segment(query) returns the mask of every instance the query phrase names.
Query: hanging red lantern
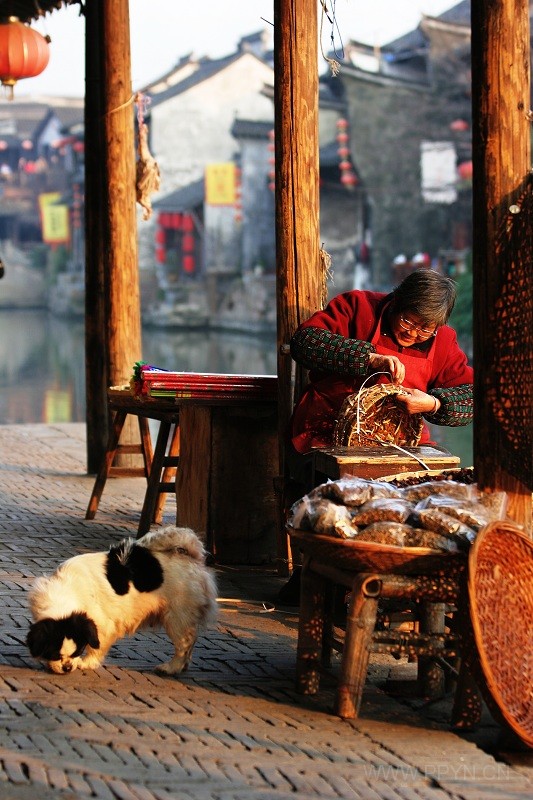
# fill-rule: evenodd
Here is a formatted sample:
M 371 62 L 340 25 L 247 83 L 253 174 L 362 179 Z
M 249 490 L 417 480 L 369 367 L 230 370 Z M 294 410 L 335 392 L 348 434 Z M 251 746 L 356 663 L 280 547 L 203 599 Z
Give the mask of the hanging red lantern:
M 341 171 L 346 171 L 351 169 L 351 165 L 350 161 L 344 160 L 339 163 L 339 167 Z
M 358 178 L 356 176 L 353 172 L 346 172 L 341 175 L 341 183 L 348 187 L 352 187 L 356 186 L 358 182 Z
M 459 132 L 468 130 L 470 126 L 466 120 L 460 119 L 456 119 L 451 122 L 449 127 L 453 131 Z
M 182 250 L 185 252 L 190 253 L 194 251 L 195 242 L 193 234 L 184 234 L 182 240 Z
M 340 129 L 346 129 L 348 126 L 348 121 L 344 118 L 339 118 L 336 123 L 336 126 Z
M 171 221 L 172 223 L 171 227 L 175 230 L 180 230 L 182 226 L 182 214 L 178 212 L 175 212 L 171 214 Z
M 473 166 L 472 161 L 465 161 L 458 166 L 458 171 L 459 177 L 463 180 L 470 180 L 473 175 Z
M 13 87 L 19 79 L 27 78 L 36 76 L 43 72 L 49 62 L 49 49 L 47 39 L 39 33 L 12 16 L 8 18 L 6 22 L 0 23 L 0 82 L 8 88 L 8 98 L 13 100 Z
M 348 133 L 344 132 L 341 132 L 337 134 L 336 139 L 339 143 L 343 144 L 348 142 L 349 141 L 349 137 Z
M 165 232 L 162 228 L 158 228 L 155 235 L 155 239 L 158 244 L 165 245 L 166 241 L 166 237 Z
M 156 250 L 156 258 L 159 264 L 164 264 L 166 260 L 166 252 L 165 247 L 157 247 Z
M 342 146 L 338 148 L 337 152 L 340 158 L 343 159 L 350 155 L 350 150 L 347 146 Z
M 182 221 L 182 229 L 185 233 L 194 231 L 194 220 L 190 214 L 184 214 Z
M 195 261 L 194 256 L 188 255 L 183 256 L 183 271 L 188 274 L 192 274 L 195 270 Z

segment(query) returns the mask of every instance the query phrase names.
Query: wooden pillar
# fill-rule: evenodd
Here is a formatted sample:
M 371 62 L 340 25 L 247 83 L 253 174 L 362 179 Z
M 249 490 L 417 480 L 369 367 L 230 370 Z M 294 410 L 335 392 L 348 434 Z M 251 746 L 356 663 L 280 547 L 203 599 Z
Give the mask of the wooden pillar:
M 107 306 L 107 331 L 109 346 L 109 379 L 113 385 L 128 383 L 134 362 L 141 358 L 141 330 L 137 240 L 135 177 L 134 110 L 132 91 L 128 0 L 103 0 L 104 92 L 105 168 L 107 176 L 107 224 L 104 238 L 107 248 L 105 255 Z
M 108 386 L 126 384 L 129 380 L 134 362 L 141 358 L 141 330 L 137 243 L 135 174 L 134 113 L 131 79 L 131 68 L 128 0 L 96 0 L 87 6 L 86 111 L 87 234 L 86 283 L 86 346 L 88 472 L 96 471 L 104 453 L 108 427 L 106 394 Z M 127 425 L 122 436 L 122 444 L 136 436 L 134 425 Z
M 85 59 L 85 78 L 86 82 L 84 124 L 85 152 L 85 345 L 86 391 L 87 465 L 88 473 L 98 472 L 104 452 L 108 436 L 108 417 L 106 391 L 109 384 L 108 371 L 104 279 L 103 214 L 105 171 L 102 167 L 104 152 L 102 121 L 102 78 L 101 49 L 103 45 L 101 25 L 101 0 L 94 0 L 85 7 L 86 44 Z
M 292 363 L 287 346 L 299 323 L 320 307 L 322 296 L 322 273 L 319 256 L 318 74 L 318 41 L 316 0 L 274 0 L 275 121 L 276 188 L 277 312 L 278 373 L 278 400 L 280 451 L 280 475 L 285 473 L 284 447 L 289 419 L 294 403 L 294 397 L 302 386 L 299 376 L 294 381 Z
M 474 462 L 481 488 L 507 491 L 510 501 L 509 516 L 531 531 L 532 456 L 533 450 L 532 398 L 533 394 L 533 274 L 531 270 L 533 243 L 530 128 L 530 41 L 528 0 L 472 0 L 473 185 L 474 360 L 475 372 Z

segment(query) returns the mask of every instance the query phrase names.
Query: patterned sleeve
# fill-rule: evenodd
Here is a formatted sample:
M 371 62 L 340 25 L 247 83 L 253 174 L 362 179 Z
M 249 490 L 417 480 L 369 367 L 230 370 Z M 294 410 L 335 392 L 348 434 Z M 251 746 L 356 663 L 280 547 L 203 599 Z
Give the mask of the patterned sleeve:
M 424 415 L 432 424 L 454 427 L 464 426 L 472 422 L 473 418 L 473 387 L 470 383 L 457 386 L 445 388 L 434 388 L 429 392 L 431 396 L 438 398 L 441 404 L 440 408 L 436 413 Z
M 318 327 L 305 327 L 298 330 L 291 339 L 291 356 L 297 363 L 309 369 L 335 373 L 340 375 L 357 376 L 367 374 L 369 354 L 375 352 L 373 345 L 369 342 L 347 338 L 343 336 Z

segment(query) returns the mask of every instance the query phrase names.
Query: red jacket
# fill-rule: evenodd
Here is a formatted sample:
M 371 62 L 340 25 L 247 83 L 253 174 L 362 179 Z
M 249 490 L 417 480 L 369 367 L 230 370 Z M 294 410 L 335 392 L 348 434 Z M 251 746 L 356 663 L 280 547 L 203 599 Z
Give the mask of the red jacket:
M 290 437 L 295 448 L 300 452 L 305 452 L 312 447 L 330 446 L 337 416 L 345 397 L 359 389 L 367 373 L 351 374 L 318 370 L 310 364 L 309 382 L 295 408 L 290 424 Z M 392 297 L 383 293 L 356 290 L 336 296 L 324 310 L 316 312 L 306 321 L 300 325 L 296 333 L 306 328 L 321 328 L 346 338 L 368 343 L 372 339 L 383 311 Z M 433 358 L 431 376 L 426 388 L 428 394 L 434 389 L 462 386 L 473 383 L 473 369 L 468 365 L 466 354 L 459 348 L 455 331 L 450 326 L 442 326 L 428 343 L 417 347 L 404 348 L 395 344 L 391 337 L 389 344 L 401 360 L 403 351 L 408 349 L 410 356 L 426 360 L 431 350 Z M 465 424 L 464 420 L 458 423 L 446 418 L 446 393 L 437 393 L 442 405 L 438 420 L 439 424 Z M 370 347 L 368 352 L 374 352 L 374 348 Z

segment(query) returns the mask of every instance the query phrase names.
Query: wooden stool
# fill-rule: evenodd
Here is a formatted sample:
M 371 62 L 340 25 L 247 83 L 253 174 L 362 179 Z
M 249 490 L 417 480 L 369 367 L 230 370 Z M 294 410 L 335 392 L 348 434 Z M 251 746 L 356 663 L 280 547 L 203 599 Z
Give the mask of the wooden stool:
M 329 558 L 328 551 L 318 552 L 316 539 L 332 538 L 310 533 L 294 532 L 293 539 L 305 556 L 302 571 L 297 653 L 297 690 L 304 694 L 315 694 L 319 688 L 321 672 L 331 666 L 332 648 L 342 651 L 342 657 L 334 712 L 344 719 L 356 718 L 359 712 L 371 652 L 413 656 L 423 659 L 427 670 L 418 672 L 422 693 L 426 696 L 436 696 L 441 693 L 440 678 L 431 667 L 447 658 L 458 658 L 460 638 L 434 625 L 434 620 L 442 618 L 443 603 L 462 603 L 466 558 L 443 555 L 440 571 L 433 556 L 428 574 L 402 574 L 401 569 L 386 573 L 341 567 L 343 540 L 339 540 L 339 557 Z M 375 631 L 379 598 L 390 598 L 421 601 L 424 611 L 421 617 L 420 631 Z M 335 585 L 341 585 L 351 592 L 344 642 L 335 638 L 333 629 L 332 596 Z M 423 572 L 423 558 L 419 558 L 418 572 Z
M 108 407 L 114 415 L 104 457 L 96 478 L 86 513 L 85 519 L 94 519 L 108 476 L 134 477 L 139 476 L 147 478 L 147 487 L 138 527 L 138 537 L 149 531 L 152 523 L 161 523 L 166 493 L 175 493 L 175 483 L 174 479 L 179 462 L 179 409 L 172 403 L 151 398 L 140 400 L 131 395 L 129 388 L 113 387 L 108 390 Z M 141 443 L 125 445 L 118 443 L 128 414 L 137 417 Z M 143 467 L 123 467 L 114 465 L 115 457 L 120 454 L 140 454 L 143 459 Z M 156 442 L 153 450 L 148 419 L 158 420 L 160 424 Z

